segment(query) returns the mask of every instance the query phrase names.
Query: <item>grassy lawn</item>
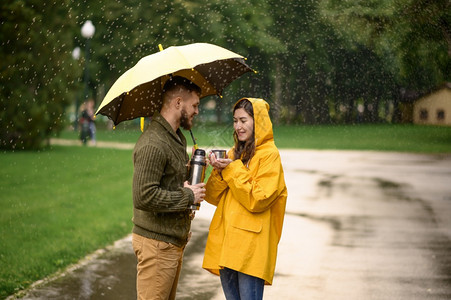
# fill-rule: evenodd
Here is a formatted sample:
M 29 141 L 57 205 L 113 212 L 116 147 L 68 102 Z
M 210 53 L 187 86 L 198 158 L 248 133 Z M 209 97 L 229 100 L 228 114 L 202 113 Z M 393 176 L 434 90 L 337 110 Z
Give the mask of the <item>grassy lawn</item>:
M 0 196 L 0 299 L 77 261 L 87 254 L 105 246 L 131 232 L 131 217 L 132 213 L 131 196 L 132 164 L 131 151 L 82 147 L 53 147 L 53 149 L 39 152 L 0 153 Z
M 132 151 L 86 147 L 72 147 L 55 146 L 38 152 L 0 152 L 0 252 L 0 299 L 77 261 L 85 255 L 105 246 L 131 232 L 132 210 L 131 194 L 132 174 Z M 407 125 L 362 125 L 358 126 L 284 126 L 275 128 L 276 144 L 281 148 L 342 149 L 418 152 L 423 153 L 451 153 L 451 128 Z M 203 125 L 194 127 L 193 132 L 201 146 L 208 149 L 215 147 L 229 148 L 232 144 L 232 126 Z M 120 126 L 114 131 L 98 130 L 98 140 L 135 143 L 141 133 L 137 126 Z M 65 131 L 59 137 L 67 139 L 77 139 L 77 132 Z M 184 132 L 189 145 L 193 145 L 189 132 Z
M 364 150 L 387 151 L 412 152 L 423 153 L 451 153 L 451 127 L 426 126 L 410 125 L 344 125 L 340 126 L 311 126 L 291 127 L 287 126 L 274 128 L 276 144 L 281 148 L 333 149 L 344 150 Z
M 360 150 L 393 151 L 425 153 L 451 153 L 451 127 L 408 125 L 351 125 L 329 126 L 325 125 L 317 126 L 284 126 L 274 127 L 275 144 L 280 148 L 315 149 Z M 230 148 L 233 144 L 232 136 L 233 130 L 232 126 L 218 125 L 198 125 L 193 128 L 193 133 L 197 140 L 198 144 L 206 148 L 221 147 Z M 116 129 L 111 131 L 103 130 L 98 131 L 98 140 L 107 141 L 114 141 L 130 143 L 135 143 L 141 133 L 137 126 L 125 125 L 120 124 Z M 77 132 L 67 131 L 61 134 L 60 138 L 77 139 Z M 188 131 L 182 130 L 190 146 L 194 144 Z

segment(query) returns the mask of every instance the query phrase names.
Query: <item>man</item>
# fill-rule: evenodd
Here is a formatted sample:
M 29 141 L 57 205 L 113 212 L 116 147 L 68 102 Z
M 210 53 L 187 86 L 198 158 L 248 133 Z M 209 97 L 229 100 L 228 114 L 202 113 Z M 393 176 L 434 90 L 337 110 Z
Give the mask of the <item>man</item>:
M 189 207 L 193 204 L 200 203 L 205 197 L 205 183 L 190 186 L 187 181 L 188 175 L 187 165 L 189 157 L 186 151 L 187 143 L 179 127 L 190 130 L 194 116 L 198 114 L 199 98 L 201 90 L 197 85 L 182 77 L 176 76 L 167 81 L 163 89 L 163 104 L 161 110 L 153 115 L 151 123 L 136 143 L 133 154 L 134 167 L 133 186 L 133 200 L 134 206 L 133 221 L 134 225 L 132 241 L 134 250 L 137 257 L 137 291 L 138 299 L 175 299 L 177 285 L 182 263 L 183 251 L 189 237 L 191 220 Z

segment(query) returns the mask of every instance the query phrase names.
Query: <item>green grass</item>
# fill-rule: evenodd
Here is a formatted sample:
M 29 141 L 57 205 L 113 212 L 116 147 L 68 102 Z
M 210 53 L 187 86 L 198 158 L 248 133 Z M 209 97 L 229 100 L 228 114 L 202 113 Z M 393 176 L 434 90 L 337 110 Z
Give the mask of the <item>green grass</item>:
M 325 125 L 315 126 L 282 126 L 274 127 L 274 133 L 276 144 L 279 148 L 316 149 L 359 150 L 392 151 L 424 153 L 451 153 L 451 127 L 408 125 L 351 125 L 329 126 Z M 218 147 L 231 147 L 233 143 L 232 133 L 233 129 L 231 125 L 201 125 L 194 126 L 193 133 L 199 145 L 207 148 Z M 113 141 L 135 143 L 141 133 L 137 126 L 124 126 L 120 124 L 116 130 L 109 131 L 103 130 L 98 130 L 98 140 Z M 65 132 L 61 133 L 61 138 L 77 139 L 77 132 Z M 189 145 L 194 144 L 188 131 L 182 131 L 187 139 Z
M 87 254 L 105 246 L 131 232 L 132 203 L 131 196 L 132 172 L 132 151 L 86 147 L 69 147 L 56 146 L 39 152 L 0 152 L 0 299 L 79 260 Z M 451 127 L 400 125 L 360 125 L 356 126 L 283 126 L 274 128 L 276 144 L 281 148 L 373 150 L 430 153 L 451 153 Z M 206 148 L 221 147 L 228 148 L 233 144 L 231 126 L 199 125 L 192 130 L 199 144 Z M 115 131 L 99 130 L 97 140 L 135 143 L 141 133 L 137 126 L 119 126 Z M 59 137 L 67 139 L 78 139 L 78 133 L 66 130 Z M 193 144 L 188 132 L 184 131 L 189 146 Z
M 281 148 L 326 149 L 349 150 L 364 150 L 387 151 L 411 152 L 420 153 L 451 153 L 451 127 L 407 125 L 356 125 L 326 126 L 302 126 L 298 127 L 284 126 L 275 128 L 274 133 L 277 146 Z
M 38 152 L 0 153 L 0 196 L 0 299 L 75 262 L 89 253 L 103 247 L 131 232 L 131 217 L 132 213 L 131 194 L 132 166 L 131 151 L 82 147 L 55 147 L 51 150 Z

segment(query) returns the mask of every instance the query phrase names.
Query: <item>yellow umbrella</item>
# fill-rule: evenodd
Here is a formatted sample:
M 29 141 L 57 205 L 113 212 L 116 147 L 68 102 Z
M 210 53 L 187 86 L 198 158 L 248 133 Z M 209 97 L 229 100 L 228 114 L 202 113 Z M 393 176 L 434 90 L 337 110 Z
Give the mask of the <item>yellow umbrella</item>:
M 178 75 L 186 78 L 198 85 L 203 90 L 200 98 L 211 95 L 221 95 L 224 88 L 241 75 L 247 72 L 253 71 L 245 62 L 244 57 L 231 51 L 215 45 L 206 43 L 196 43 L 182 46 L 173 46 L 159 52 L 141 58 L 136 65 L 120 76 L 110 89 L 97 110 L 96 115 L 101 114 L 109 117 L 115 125 L 123 121 L 137 118 L 150 116 L 156 111 L 160 109 L 162 104 L 162 89 L 168 77 Z

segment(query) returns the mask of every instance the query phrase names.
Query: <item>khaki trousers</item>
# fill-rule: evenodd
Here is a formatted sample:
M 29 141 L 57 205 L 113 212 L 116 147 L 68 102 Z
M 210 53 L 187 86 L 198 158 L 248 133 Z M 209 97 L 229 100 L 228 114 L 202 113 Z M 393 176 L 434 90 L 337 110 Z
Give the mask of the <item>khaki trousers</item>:
M 175 299 L 178 281 L 182 265 L 183 255 L 183 249 L 169 243 L 147 238 L 133 233 L 132 238 L 133 249 L 137 258 L 137 297 L 139 300 L 144 299 L 160 299 L 164 300 L 169 299 Z

